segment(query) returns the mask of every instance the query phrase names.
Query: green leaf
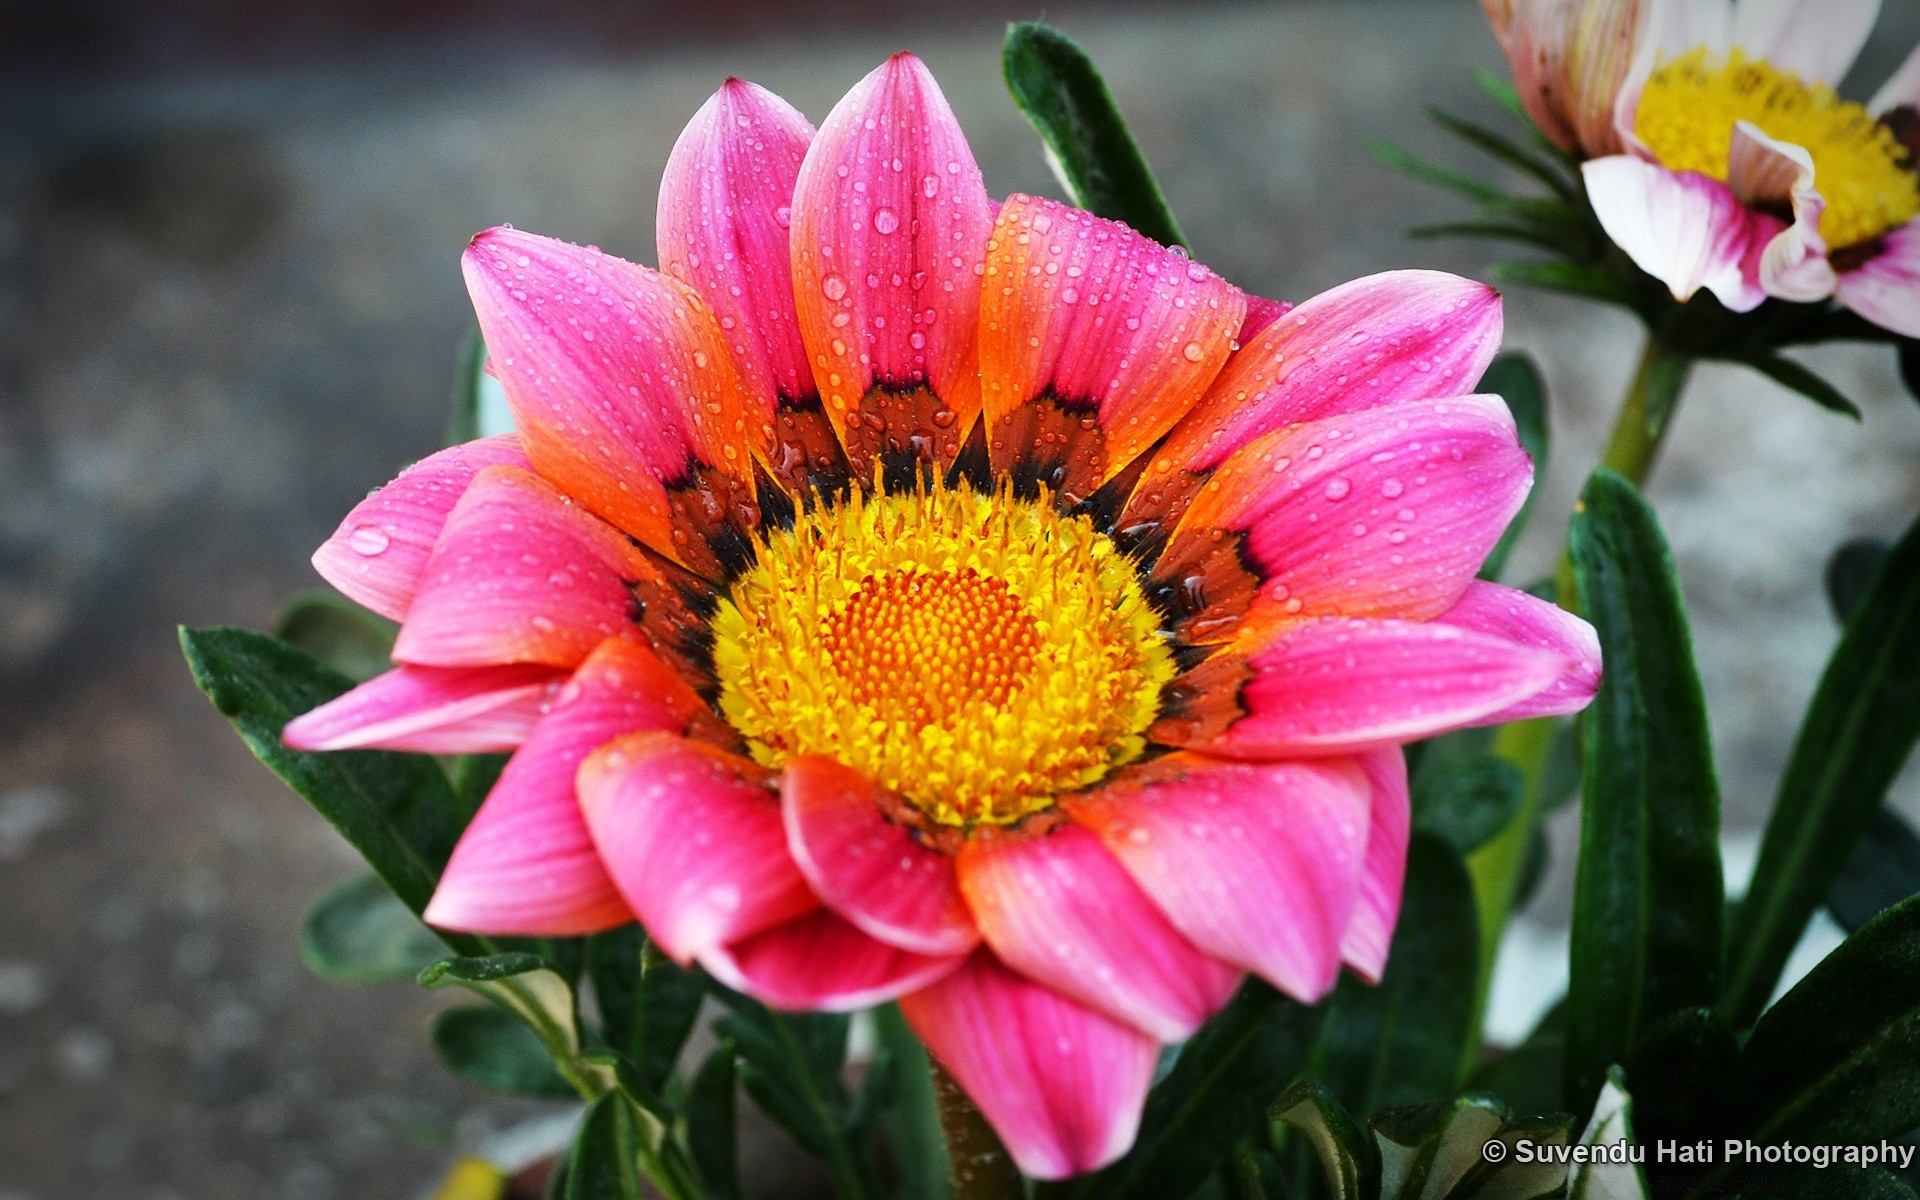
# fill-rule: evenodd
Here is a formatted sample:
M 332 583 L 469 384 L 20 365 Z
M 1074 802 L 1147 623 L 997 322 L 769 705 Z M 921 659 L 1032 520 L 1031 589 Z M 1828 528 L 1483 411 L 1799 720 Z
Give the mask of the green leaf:
M 1371 1123 L 1381 1160 L 1381 1200 L 1439 1200 L 1443 1197 L 1472 1197 L 1478 1200 L 1534 1200 L 1557 1190 L 1565 1177 L 1566 1167 L 1519 1161 L 1511 1149 L 1522 1140 L 1538 1145 L 1565 1145 L 1568 1139 L 1571 1119 L 1561 1116 L 1510 1121 L 1510 1109 L 1495 1096 L 1469 1094 L 1454 1098 L 1378 1114 Z M 1491 1141 L 1500 1141 L 1510 1153 L 1498 1164 L 1489 1162 L 1483 1148 Z
M 1887 542 L 1873 538 L 1852 539 L 1841 545 L 1829 560 L 1824 579 L 1829 601 L 1836 617 L 1843 626 L 1854 616 L 1871 583 L 1892 548 Z
M 1712 1009 L 1701 1007 L 1674 1013 L 1653 1025 L 1640 1039 L 1625 1062 L 1626 1073 L 1638 1098 L 1638 1126 L 1655 1140 L 1684 1141 L 1711 1140 L 1732 1131 L 1726 1122 L 1739 1048 L 1732 1029 Z
M 610 1092 L 593 1101 L 588 1107 L 567 1160 L 565 1200 L 645 1200 L 640 1171 L 642 1144 L 631 1103 L 617 1092 Z
M 413 981 L 424 968 L 447 954 L 448 946 L 401 903 L 376 875 L 364 875 L 344 882 L 329 890 L 310 908 L 302 924 L 299 948 L 304 964 L 317 975 L 336 983 L 356 984 Z
M 1876 810 L 1826 897 L 1826 905 L 1838 924 L 1849 932 L 1857 930 L 1882 911 L 1920 892 L 1920 840 L 1901 817 L 1884 807 Z
M 1598 695 L 1583 716 L 1586 770 L 1571 939 L 1567 1034 L 1567 1100 L 1583 1108 L 1597 1093 L 1610 1065 L 1622 1061 L 1642 1032 L 1669 1013 L 1714 1002 L 1724 903 L 1719 848 L 1719 795 L 1704 704 L 1673 560 L 1650 507 L 1627 480 L 1603 468 L 1588 481 L 1572 523 L 1569 544 L 1580 607 L 1599 633 L 1605 673 Z
M 1505 760 L 1489 756 L 1452 764 L 1420 774 L 1413 786 L 1413 826 L 1447 843 L 1463 856 L 1472 853 L 1506 827 L 1519 809 L 1525 780 L 1520 768 Z
M 682 1133 L 691 1158 L 702 1179 L 707 1195 L 716 1200 L 738 1200 L 741 1194 L 738 1167 L 735 1103 L 735 1045 L 725 1040 L 712 1052 L 696 1073 L 680 1113 Z
M 1398 170 L 1426 182 L 1457 193 L 1484 204 L 1504 201 L 1511 199 L 1501 190 L 1463 173 L 1424 160 L 1392 142 L 1377 138 L 1368 140 L 1367 146 L 1375 158 L 1387 167 Z
M 1156 1200 L 1189 1194 L 1225 1162 L 1238 1144 L 1257 1129 L 1262 1113 L 1296 1077 L 1303 1067 L 1321 1023 L 1322 1011 L 1299 1006 L 1256 978 L 1249 978 L 1229 1004 L 1185 1044 L 1171 1072 L 1150 1092 L 1136 1145 L 1125 1157 L 1103 1171 L 1062 1186 L 1046 1188 L 1044 1194 L 1116 1200 Z
M 1836 1164 L 1823 1169 L 1810 1166 L 1758 1166 L 1740 1173 L 1711 1193 L 1715 1200 L 1777 1200 L 1781 1197 L 1843 1197 L 1847 1200 L 1914 1200 L 1916 1193 L 1907 1182 L 1879 1167 L 1865 1170 L 1848 1164 Z
M 1649 1192 L 1645 1175 L 1639 1165 L 1631 1162 L 1581 1163 L 1573 1168 L 1568 1183 L 1567 1200 L 1646 1200 Z M 1579 1144 L 1585 1146 L 1636 1145 L 1632 1099 L 1625 1089 L 1623 1075 L 1616 1069 L 1611 1071 Z
M 1051 165 L 1074 204 L 1100 216 L 1124 222 L 1137 231 L 1168 246 L 1184 246 L 1185 239 L 1150 168 L 1130 132 L 1105 81 L 1087 54 L 1062 32 L 1044 24 L 1025 22 L 1010 26 L 1003 48 L 1003 71 L 1012 98 L 1041 136 Z
M 1521 444 L 1532 460 L 1536 479 L 1544 476 L 1550 457 L 1551 443 L 1545 384 L 1538 367 L 1530 356 L 1522 352 L 1509 352 L 1495 358 L 1475 388 L 1476 393 L 1498 395 L 1503 398 L 1514 418 Z M 1480 578 L 1496 581 L 1526 527 L 1532 513 L 1533 497 L 1531 493 L 1481 567 Z
M 1491 156 L 1535 178 L 1569 201 L 1578 200 L 1579 190 L 1555 161 L 1549 160 L 1499 134 L 1471 122 L 1455 117 L 1436 107 L 1427 107 L 1427 116 L 1441 126 Z
M 1888 554 L 1848 623 L 1811 700 L 1764 834 L 1751 888 L 1736 910 L 1728 945 L 1728 972 L 1722 1010 L 1737 1029 L 1751 1022 L 1763 1008 L 1810 916 L 1831 890 L 1840 870 L 1920 736 L 1920 521 L 1916 521 Z
M 331 591 L 311 591 L 293 598 L 280 612 L 273 629 L 274 636 L 324 662 L 358 683 L 392 668 L 390 654 L 398 627 L 392 622 Z
M 255 755 L 335 827 L 412 912 L 423 911 L 454 843 L 472 814 L 456 798 L 439 766 L 431 758 L 387 752 L 353 751 L 312 754 L 286 749 L 279 740 L 284 726 L 292 718 L 342 694 L 352 685 L 347 677 L 298 650 L 265 635 L 231 628 L 181 629 L 181 644 L 197 684 L 235 727 Z M 449 933 L 446 941 L 457 950 L 479 949 L 479 939 Z
M 539 1038 L 527 1025 L 498 1006 L 481 1005 L 448 1009 L 436 1015 L 431 1026 L 431 1040 L 443 1063 L 458 1076 L 491 1090 L 510 1095 L 560 1099 L 576 1098 L 577 1093 L 560 1074 Z
M 578 1061 L 582 1047 L 574 995 L 566 980 L 537 955 L 524 952 L 512 952 L 479 957 L 458 957 L 446 959 L 427 967 L 419 976 L 420 985 L 429 988 L 460 986 L 496 1004 L 525 1023 L 538 1038 L 550 1057 L 562 1065 L 563 1075 Z M 611 1071 L 583 1063 L 578 1069 L 583 1080 L 591 1077 L 599 1087 L 613 1086 Z
M 1527 113 L 1513 84 L 1505 77 L 1485 68 L 1474 68 L 1469 75 L 1476 86 L 1512 115 L 1531 124 L 1531 119 Z
M 1522 1043 L 1482 1066 L 1471 1078 L 1471 1090 L 1498 1095 L 1517 1111 L 1546 1112 L 1561 1108 L 1564 1081 L 1565 1011 L 1563 1000 L 1551 1008 Z
M 879 1056 L 891 1063 L 896 1081 L 886 1125 L 895 1164 L 902 1178 L 902 1193 L 917 1200 L 951 1200 L 953 1193 L 944 1135 L 940 1123 L 928 1055 L 895 1003 L 872 1010 Z
M 462 339 L 459 349 L 445 444 L 454 445 L 480 438 L 513 431 L 514 427 L 511 413 L 506 404 L 504 392 L 497 381 L 486 373 L 487 349 L 477 327 L 471 327 Z
M 1822 407 L 1841 413 L 1859 421 L 1862 415 L 1858 407 L 1832 384 L 1797 362 L 1774 353 L 1767 352 L 1737 357 L 1733 359 L 1768 377 L 1781 385 L 1810 399 Z
M 1371 1137 L 1358 1125 L 1330 1090 L 1319 1084 L 1305 1081 L 1295 1085 L 1271 1109 L 1269 1121 L 1298 1131 L 1309 1143 L 1322 1169 L 1329 1200 L 1372 1200 L 1379 1185 L 1379 1158 Z
M 1367 1114 L 1451 1095 L 1459 1086 L 1473 1032 L 1479 945 L 1478 918 L 1472 884 L 1456 850 L 1428 834 L 1416 833 L 1410 845 L 1402 908 L 1414 918 L 1398 923 L 1382 982 L 1373 987 L 1352 976 L 1343 978 L 1327 1007 L 1325 1023 L 1309 1069 L 1310 1077 L 1329 1085 L 1349 1111 Z
M 1498 241 L 1505 241 L 1554 252 L 1564 251 L 1564 239 L 1527 224 L 1492 220 L 1469 220 L 1426 224 L 1412 227 L 1407 232 L 1408 237 L 1417 241 L 1452 239 Z
M 1920 897 L 1905 901 L 1872 920 L 1844 942 L 1762 1016 L 1742 1051 L 1738 1086 L 1729 1095 L 1750 1114 L 1754 1140 L 1764 1144 L 1786 1139 L 1812 1144 L 1862 1143 L 1901 1136 L 1920 1124 Z
M 632 1063 L 644 1098 L 657 1099 L 672 1073 L 696 1021 L 706 988 L 698 972 L 681 968 L 652 947 L 639 925 L 630 925 L 590 938 L 587 971 L 597 998 L 606 1041 Z
M 1632 307 L 1634 297 L 1626 285 L 1615 275 L 1604 267 L 1580 263 L 1545 261 L 1514 261 L 1496 264 L 1493 273 L 1497 281 L 1583 297 L 1620 306 Z

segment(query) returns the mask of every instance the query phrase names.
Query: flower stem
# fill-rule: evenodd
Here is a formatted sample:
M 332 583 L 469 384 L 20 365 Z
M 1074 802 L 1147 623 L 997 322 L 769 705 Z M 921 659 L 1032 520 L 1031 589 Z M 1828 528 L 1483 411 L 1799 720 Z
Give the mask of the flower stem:
M 1542 789 L 1557 723 L 1552 717 L 1505 724 L 1495 735 L 1492 753 L 1520 767 L 1524 782 L 1519 808 L 1509 825 L 1472 855 L 1469 862 L 1480 917 L 1481 958 L 1475 1006 L 1477 1031 L 1483 1021 L 1495 958 L 1514 905 L 1517 889 L 1543 802 Z M 1600 464 L 1640 486 L 1653 467 L 1695 360 L 1672 347 L 1662 329 L 1651 331 L 1626 392 Z M 1564 547 L 1554 574 L 1556 601 L 1571 612 L 1577 604 L 1570 552 Z M 1478 1036 L 1469 1040 L 1463 1078 L 1478 1058 Z
M 936 1061 L 930 1067 L 940 1122 L 945 1137 L 955 1200 L 1022 1200 L 1024 1194 L 1022 1179 L 1000 1139 L 968 1096 Z

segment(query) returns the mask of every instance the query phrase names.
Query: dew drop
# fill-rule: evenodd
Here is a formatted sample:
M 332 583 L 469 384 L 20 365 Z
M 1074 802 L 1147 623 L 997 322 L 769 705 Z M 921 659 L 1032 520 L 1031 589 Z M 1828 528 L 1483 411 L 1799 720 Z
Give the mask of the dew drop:
M 1350 481 L 1343 477 L 1337 477 L 1327 482 L 1323 491 L 1328 500 L 1337 501 L 1344 499 L 1349 493 L 1351 489 Z
M 387 533 L 378 526 L 369 524 L 356 527 L 348 536 L 348 545 L 355 552 L 364 556 L 373 557 L 383 553 L 389 548 L 390 539 Z
M 1204 356 L 1203 347 L 1197 342 L 1188 342 L 1182 352 L 1184 357 L 1191 362 L 1200 362 Z
M 879 233 L 883 235 L 891 234 L 898 228 L 899 222 L 897 216 L 891 209 L 881 208 L 876 211 L 872 219 L 874 228 Z
M 837 301 L 843 298 L 847 292 L 847 286 L 844 280 L 839 275 L 829 274 L 822 281 L 821 286 L 823 294 L 830 300 Z

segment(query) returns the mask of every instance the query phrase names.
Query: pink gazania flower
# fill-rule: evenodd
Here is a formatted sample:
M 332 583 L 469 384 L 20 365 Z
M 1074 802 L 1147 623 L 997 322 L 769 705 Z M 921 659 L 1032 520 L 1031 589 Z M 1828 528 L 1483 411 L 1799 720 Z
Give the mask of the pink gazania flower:
M 1482 6 L 1512 70 L 1516 92 L 1528 116 L 1559 148 L 1587 159 L 1621 152 L 1624 148 L 1615 119 L 1615 103 L 1632 65 L 1652 0 L 1482 0 Z
M 1840 98 L 1833 90 L 1866 40 L 1878 13 L 1878 0 L 1655 0 L 1634 61 L 1613 107 L 1623 151 L 1584 163 L 1583 172 L 1593 210 L 1611 239 L 1682 301 L 1704 286 L 1732 311 L 1750 311 L 1770 296 L 1803 303 L 1834 298 L 1882 328 L 1910 337 L 1920 336 L 1920 124 L 1920 49 L 1915 52 L 1866 107 Z
M 639 919 L 665 953 L 782 1009 L 854 1009 L 892 999 L 1034 1177 L 1059 1177 L 1108 1164 L 1131 1145 L 1160 1043 L 1187 1039 L 1251 971 L 1308 1003 L 1326 995 L 1343 965 L 1377 980 L 1397 917 L 1410 815 L 1401 743 L 1456 728 L 1580 709 L 1598 682 L 1591 628 L 1552 606 L 1473 576 L 1530 487 L 1532 469 L 1498 397 L 1463 395 L 1496 350 L 1499 298 L 1483 285 L 1426 271 L 1376 275 L 1288 308 L 1247 297 L 1202 266 L 1115 223 L 1029 195 L 992 202 L 962 132 L 926 67 L 903 53 L 856 85 L 818 131 L 769 92 L 733 79 L 698 112 L 673 152 L 659 198 L 659 270 L 506 228 L 479 234 L 463 260 L 475 308 L 519 431 L 433 454 L 356 508 L 314 562 L 346 594 L 402 622 L 391 671 L 289 725 L 293 747 L 516 752 L 455 850 L 425 917 L 437 927 L 497 934 L 581 935 Z

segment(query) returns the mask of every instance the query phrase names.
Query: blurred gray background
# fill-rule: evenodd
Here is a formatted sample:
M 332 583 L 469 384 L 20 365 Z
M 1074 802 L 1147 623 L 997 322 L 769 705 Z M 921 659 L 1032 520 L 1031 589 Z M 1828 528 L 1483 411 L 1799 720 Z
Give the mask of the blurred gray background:
M 444 1074 L 423 1039 L 436 998 L 406 986 L 346 991 L 306 976 L 294 937 L 306 902 L 356 867 L 352 853 L 260 767 L 191 685 L 173 640 L 176 623 L 266 626 L 289 593 L 318 585 L 305 559 L 353 501 L 438 444 L 466 305 L 456 259 L 471 232 L 504 221 L 651 262 L 655 183 L 678 129 L 723 76 L 737 73 L 777 89 L 818 121 L 844 89 L 894 49 L 918 50 L 942 79 L 994 190 L 1057 194 L 1030 131 L 1002 92 L 997 52 L 1005 18 L 1046 16 L 1083 41 L 1103 67 L 1202 259 L 1248 290 L 1295 300 L 1359 274 L 1413 264 L 1483 275 L 1492 260 L 1476 247 L 1409 243 L 1404 227 L 1460 214 L 1452 200 L 1376 166 L 1363 140 L 1382 135 L 1462 166 L 1471 162 L 1420 117 L 1427 103 L 1492 120 L 1467 70 L 1501 64 L 1472 1 L 1223 5 L 741 3 L 606 6 L 585 1 L 132 5 L 14 4 L 0 20 L 0 1200 L 401 1197 L 421 1194 L 455 1151 L 536 1110 L 489 1098 Z M 1920 408 L 1898 388 L 1890 352 L 1833 348 L 1810 356 L 1867 414 L 1856 426 L 1749 374 L 1701 370 L 1653 489 L 1681 565 L 1712 708 L 1732 845 L 1748 847 L 1834 632 L 1818 583 L 1827 553 L 1848 536 L 1896 534 L 1920 507 Z M 1514 574 L 1538 572 L 1599 445 L 1638 343 L 1631 320 L 1611 311 L 1521 292 L 1509 295 L 1509 344 L 1534 351 L 1550 380 L 1557 445 L 1540 513 Z M 1864 95 L 1920 37 L 1920 2 L 1894 0 L 1849 91 Z M 761 1196 L 819 1194 L 780 1136 L 761 1129 L 749 1145 L 749 1173 Z M 1571 829 L 1561 817 L 1557 866 L 1522 932 L 1548 950 L 1565 919 Z

